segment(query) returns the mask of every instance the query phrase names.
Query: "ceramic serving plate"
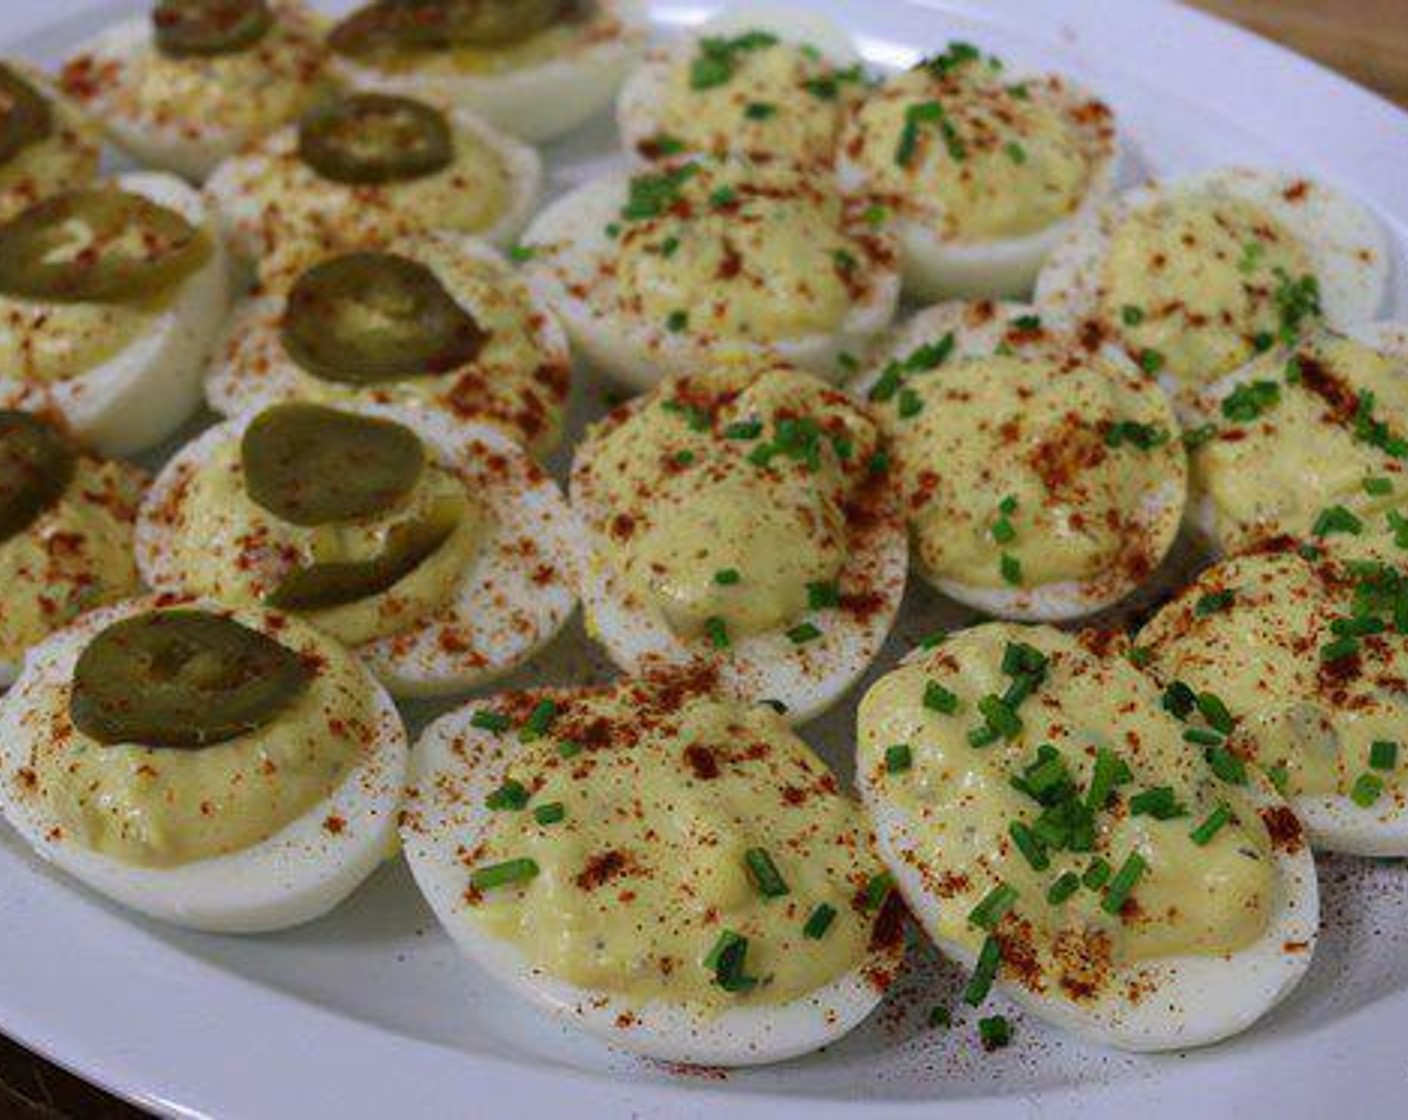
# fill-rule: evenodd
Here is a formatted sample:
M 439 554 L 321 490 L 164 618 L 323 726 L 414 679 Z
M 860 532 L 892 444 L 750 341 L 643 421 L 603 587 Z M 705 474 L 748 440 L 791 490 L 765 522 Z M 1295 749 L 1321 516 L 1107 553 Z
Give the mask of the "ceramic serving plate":
M 1088 1047 L 1015 1013 L 1014 1045 L 990 1056 L 978 1046 L 971 1021 L 942 1032 L 926 1025 L 932 1005 L 957 1006 L 958 973 L 918 949 L 907 978 L 866 1025 L 833 1048 L 801 1061 L 727 1075 L 648 1064 L 577 1036 L 519 1002 L 459 957 L 418 896 L 403 864 L 390 863 L 331 917 L 280 935 L 245 939 L 174 932 L 119 912 L 49 871 L 10 832 L 0 832 L 0 1029 L 85 1076 L 162 1114 L 221 1117 L 385 1117 L 676 1118 L 964 1116 L 1317 1117 L 1396 1107 L 1408 1087 L 1408 867 L 1397 861 L 1321 860 L 1325 928 L 1310 975 L 1290 999 L 1250 1032 L 1228 1044 L 1186 1055 L 1134 1057 Z M 1377 210 L 1394 238 L 1393 314 L 1408 315 L 1408 114 L 1296 56 L 1179 6 L 1130 0 L 810 0 L 852 28 L 873 65 L 904 66 L 955 37 L 971 41 L 1017 65 L 1060 69 L 1084 81 L 1114 105 L 1146 173 L 1163 176 L 1236 161 L 1292 168 L 1337 183 Z M 74 45 L 138 4 L 92 7 L 79 0 L 0 4 L 2 52 L 52 64 Z M 604 120 L 545 153 L 556 192 L 616 162 L 613 128 Z M 611 673 L 576 626 L 510 685 L 601 680 Z M 964 623 L 964 615 L 923 587 L 912 587 L 896 633 L 877 668 L 886 668 L 924 632 Z M 804 733 L 841 772 L 849 771 L 854 698 Z M 707 17 L 715 3 L 658 0 L 653 11 L 662 36 Z M 603 387 L 580 377 L 572 432 L 603 409 Z M 434 711 L 408 712 L 416 728 Z

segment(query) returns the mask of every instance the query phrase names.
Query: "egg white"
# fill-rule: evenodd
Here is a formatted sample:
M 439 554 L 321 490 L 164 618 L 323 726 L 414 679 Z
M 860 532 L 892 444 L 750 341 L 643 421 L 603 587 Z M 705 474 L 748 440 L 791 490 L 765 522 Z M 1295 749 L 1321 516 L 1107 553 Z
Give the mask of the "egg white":
M 619 34 L 589 44 L 567 55 L 493 74 L 461 73 L 451 76 L 409 70 L 394 73 L 334 52 L 331 63 L 334 74 L 349 88 L 381 91 L 463 106 L 510 134 L 533 143 L 549 141 L 573 131 L 606 108 L 640 57 L 649 30 L 644 0 L 592 0 L 612 13 L 620 23 Z
M 605 521 L 603 500 L 591 483 L 597 441 L 588 440 L 578 445 L 569 482 L 569 496 L 584 542 L 580 591 L 588 634 L 603 645 L 613 662 L 628 674 L 646 673 L 661 667 L 706 662 L 716 666 L 720 690 L 745 702 L 776 701 L 786 706 L 785 717 L 793 724 L 809 721 L 837 702 L 877 657 L 896 618 L 903 595 L 908 559 L 908 540 L 900 512 L 893 500 L 865 526 L 848 526 L 846 562 L 837 579 L 843 587 L 862 585 L 883 597 L 883 607 L 862 615 L 839 608 L 809 609 L 783 627 L 754 634 L 733 636 L 728 650 L 714 650 L 706 636 L 690 638 L 677 633 L 661 612 L 632 593 L 611 563 L 609 550 L 592 527 Z M 811 622 L 822 632 L 819 638 L 797 646 L 785 635 L 786 628 Z M 642 397 L 623 406 L 634 413 L 646 404 Z
M 1396 360 L 1399 372 L 1408 377 L 1408 324 L 1388 321 L 1357 325 L 1339 333 Z M 1221 418 L 1221 403 L 1241 384 L 1256 379 L 1259 372 L 1265 373 L 1259 357 L 1204 389 L 1189 405 L 1190 423 L 1218 423 Z M 1187 522 L 1202 546 L 1216 559 L 1226 555 L 1227 551 L 1219 533 L 1215 505 L 1210 495 L 1196 491 L 1188 508 Z
M 197 115 L 175 118 L 128 109 L 119 97 L 115 103 L 105 104 L 100 98 L 88 106 L 111 140 L 141 166 L 167 171 L 192 182 L 201 183 L 222 160 L 253 139 L 247 130 L 234 128 Z M 150 15 L 141 15 L 114 24 L 80 47 L 75 55 L 90 60 L 94 69 L 114 68 L 120 71 L 140 64 L 156 52 Z M 285 2 L 273 4 L 275 18 L 283 24 L 299 26 L 305 35 L 316 36 L 316 17 L 301 4 Z
M 147 331 L 119 352 L 77 376 L 48 384 L 0 379 L 0 407 L 58 412 L 81 442 L 108 456 L 128 455 L 153 446 L 172 435 L 196 409 L 201 399 L 204 365 L 229 305 L 227 267 L 218 231 L 198 193 L 177 178 L 161 173 L 136 172 L 117 177 L 116 187 L 172 209 L 208 234 L 211 244 L 210 258 L 195 272 L 180 280 L 167 305 Z
M 905 295 L 915 301 L 963 298 L 1023 298 L 1031 291 L 1041 269 L 1054 249 L 1114 194 L 1125 173 L 1126 149 L 1117 134 L 1112 141 L 1101 136 L 1097 125 L 1087 124 L 1083 141 L 1099 154 L 1083 197 L 1075 212 L 1039 231 L 1019 236 L 966 241 L 944 237 L 925 222 L 900 214 L 890 221 L 901 247 Z M 870 177 L 862 166 L 847 157 L 844 139 L 838 151 L 837 176 L 844 190 L 863 195 L 872 191 Z M 1078 105 L 1094 99 L 1092 94 L 1063 76 L 1058 100 L 1063 104 Z
M 922 569 L 915 551 L 916 568 L 926 581 L 953 600 L 995 617 L 1026 622 L 1061 622 L 1092 614 L 1125 598 L 1139 586 L 1135 580 L 1112 583 L 1108 577 L 1088 580 L 1070 580 L 1014 589 L 970 585 L 951 578 L 940 578 Z M 990 355 L 1001 342 L 1012 320 L 1035 312 L 1032 306 L 1019 303 L 992 303 L 993 314 L 974 317 L 974 304 L 954 302 L 935 305 L 912 316 L 873 354 L 867 368 L 851 382 L 850 390 L 864 400 L 888 362 L 953 333 L 952 359 Z M 1147 491 L 1134 514 L 1146 532 L 1162 525 L 1160 557 L 1166 556 L 1175 541 L 1187 498 L 1187 466 L 1176 476 Z M 1122 352 L 1106 346 L 1099 356 L 1115 367 L 1139 376 Z M 942 369 L 927 375 L 942 377 Z
M 205 184 L 205 192 L 216 212 L 232 253 L 248 262 L 276 256 L 284 233 L 278 220 L 270 217 L 277 204 L 265 204 L 258 197 L 259 184 L 270 175 L 277 160 L 298 150 L 298 130 L 296 124 L 277 131 L 220 163 Z M 506 209 L 492 225 L 472 235 L 501 249 L 513 243 L 533 212 L 542 189 L 543 173 L 542 161 L 536 150 L 504 134 L 463 108 L 452 108 L 445 113 L 452 132 L 469 134 L 500 159 L 506 175 Z M 388 219 L 408 228 L 388 231 L 394 235 L 408 233 L 420 220 L 412 213 Z M 381 188 L 329 183 L 355 203 L 357 192 Z
M 784 1004 L 739 1006 L 711 1015 L 689 1005 L 656 1000 L 640 1006 L 608 992 L 585 989 L 550 976 L 535 968 L 515 945 L 482 931 L 464 905 L 467 871 L 462 858 L 491 827 L 493 814 L 484 799 L 502 782 L 505 765 L 497 760 L 494 734 L 471 725 L 477 704 L 455 710 L 431 724 L 413 749 L 409 785 L 412 791 L 402 826 L 402 847 L 417 883 L 440 922 L 462 952 L 497 981 L 569 1025 L 609 1043 L 654 1059 L 712 1066 L 740 1066 L 781 1061 L 815 1050 L 843 1036 L 867 1017 L 883 997 L 866 973 L 892 972 L 903 950 L 898 947 L 875 950 L 865 964 L 803 997 Z M 633 1026 L 624 1030 L 617 1018 L 629 1015 Z M 460 743 L 461 757 L 452 748 Z
M 392 694 L 401 698 L 445 696 L 486 683 L 522 664 L 560 632 L 575 608 L 581 534 L 555 482 L 509 437 L 486 425 L 456 421 L 428 409 L 361 402 L 337 404 L 338 409 L 390 420 L 413 429 L 439 464 L 459 477 L 487 512 L 483 532 L 473 561 L 462 573 L 448 601 L 406 631 L 362 644 L 354 650 Z M 138 517 L 135 546 L 139 572 L 154 589 L 186 591 L 185 577 L 176 560 L 170 528 L 157 513 L 175 503 L 174 493 L 182 478 L 211 455 L 218 445 L 238 439 L 256 414 L 248 413 L 210 428 L 173 456 L 151 486 Z
M 696 50 L 699 39 L 711 36 L 731 36 L 753 31 L 767 31 L 785 43 L 813 47 L 838 67 L 847 67 L 862 60 L 849 32 L 821 12 L 780 4 L 751 5 L 726 9 L 702 23 L 689 38 L 670 47 L 655 50 L 624 84 L 616 103 L 616 118 L 623 148 L 632 157 L 639 158 L 639 145 L 662 132 L 659 110 L 666 99 L 670 72 Z
M 206 403 L 224 417 L 262 408 L 282 400 L 315 398 L 303 388 L 312 377 L 297 364 L 282 345 L 280 326 L 286 304 L 286 291 L 258 292 L 236 305 L 216 350 L 205 383 Z M 566 335 L 547 304 L 515 276 L 498 251 L 476 239 L 444 229 L 398 239 L 387 248 L 418 261 L 417 245 L 424 243 L 448 247 L 466 260 L 482 262 L 502 271 L 503 285 L 517 293 L 523 316 L 534 338 L 539 364 L 569 370 L 570 362 Z M 454 271 L 436 269 L 437 277 L 459 304 L 479 321 L 483 321 L 472 287 L 457 283 Z M 327 396 L 353 395 L 393 401 L 404 397 L 395 381 L 365 388 L 327 384 Z M 468 397 L 454 412 L 455 419 L 465 419 L 470 405 Z M 531 447 L 539 456 L 549 451 L 556 439 Z M 444 375 L 446 393 L 451 390 L 456 375 Z M 493 423 L 493 416 L 486 415 L 483 421 Z M 425 399 L 423 405 L 430 408 L 434 402 Z
M 1155 205 L 1163 198 L 1189 193 L 1241 199 L 1261 209 L 1297 238 L 1309 259 L 1318 282 L 1325 325 L 1342 332 L 1374 319 L 1385 299 L 1388 273 L 1388 246 L 1386 230 L 1365 207 L 1337 189 L 1290 173 L 1250 167 L 1223 167 L 1162 184 L 1147 184 L 1133 189 L 1087 213 L 1068 230 L 1052 250 L 1036 281 L 1034 301 L 1049 320 L 1072 327 L 1097 313 L 1104 265 L 1114 235 L 1127 214 Z M 1186 416 L 1188 407 L 1175 378 L 1165 371 L 1158 380 Z M 1304 184 L 1304 193 L 1291 202 L 1284 196 L 1292 187 Z
M 594 307 L 588 290 L 606 282 L 599 268 L 613 261 L 617 248 L 605 228 L 616 222 L 629 194 L 630 171 L 615 171 L 580 186 L 542 210 L 524 232 L 524 242 L 535 254 L 525 269 L 529 281 L 559 314 L 575 350 L 602 373 L 632 390 L 643 391 L 668 378 L 693 372 L 720 354 L 771 357 L 835 381 L 839 354 L 863 348 L 892 319 L 899 297 L 899 272 L 877 270 L 862 299 L 856 301 L 836 331 L 794 337 L 769 343 L 737 339 L 703 340 L 693 331 L 670 332 L 664 324 Z
M 92 638 L 110 624 L 152 608 L 158 600 L 140 598 L 95 611 L 31 649 L 19 679 L 0 705 L 0 810 L 39 856 L 103 896 L 159 920 L 194 929 L 225 933 L 255 933 L 285 928 L 315 919 L 338 905 L 380 864 L 395 836 L 396 813 L 401 800 L 408 753 L 406 733 L 392 701 L 368 673 L 364 678 L 376 718 L 374 741 L 336 790 L 269 838 L 236 852 L 164 868 L 150 868 L 126 863 L 65 839 L 38 795 L 25 793 L 14 773 L 30 764 L 35 696 L 68 686 L 76 660 Z M 266 613 L 240 611 L 239 618 L 287 644 L 307 644 L 303 626 L 285 616 L 282 630 L 269 628 Z M 324 826 L 330 815 L 342 819 L 343 827 L 335 835 Z M 219 610 L 193 599 L 179 605 Z

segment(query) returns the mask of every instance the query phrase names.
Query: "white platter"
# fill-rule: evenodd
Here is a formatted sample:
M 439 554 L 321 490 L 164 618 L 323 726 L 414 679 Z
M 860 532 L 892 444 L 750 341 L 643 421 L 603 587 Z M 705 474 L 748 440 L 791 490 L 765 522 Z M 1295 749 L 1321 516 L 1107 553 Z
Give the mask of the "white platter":
M 169 1115 L 221 1117 L 457 1117 L 598 1118 L 975 1116 L 1310 1117 L 1398 1110 L 1408 1088 L 1408 871 L 1403 862 L 1321 861 L 1326 929 L 1310 976 L 1288 1002 L 1246 1036 L 1205 1052 L 1139 1058 L 1088 1048 L 1017 1014 L 1015 1043 L 1001 1054 L 983 1055 L 969 1016 L 944 1033 L 924 1025 L 930 1006 L 955 1006 L 956 972 L 921 953 L 905 984 L 863 1028 L 829 1051 L 798 1062 L 724 1077 L 646 1064 L 570 1034 L 505 994 L 458 957 L 416 894 L 403 865 L 388 866 L 335 915 L 284 935 L 245 939 L 186 934 L 132 919 L 56 877 L 6 831 L 0 833 L 0 1030 L 121 1095 Z M 1395 237 L 1393 313 L 1408 315 L 1408 115 L 1307 61 L 1183 8 L 1132 0 L 812 0 L 851 26 L 872 63 L 902 66 L 953 38 L 969 39 L 1019 65 L 1052 66 L 1080 78 L 1113 102 L 1146 170 L 1160 176 L 1232 161 L 1296 168 L 1338 183 L 1376 209 Z M 86 5 L 80 0 L 13 0 L 0 6 L 2 51 L 52 64 L 77 42 L 137 4 Z M 557 191 L 612 161 L 612 130 L 605 121 L 547 152 Z M 515 681 L 564 682 L 609 674 L 576 627 Z M 916 586 L 882 666 L 936 625 L 961 623 L 965 614 Z M 803 732 L 843 772 L 849 769 L 852 702 Z M 663 29 L 698 21 L 718 4 L 660 0 L 654 10 Z M 580 379 L 573 432 L 601 407 L 601 387 Z

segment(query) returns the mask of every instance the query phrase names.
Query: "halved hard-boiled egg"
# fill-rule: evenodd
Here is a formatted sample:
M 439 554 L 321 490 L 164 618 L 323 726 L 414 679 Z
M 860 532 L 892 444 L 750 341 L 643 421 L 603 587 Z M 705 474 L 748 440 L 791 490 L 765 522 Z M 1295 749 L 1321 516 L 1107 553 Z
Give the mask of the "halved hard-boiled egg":
M 107 454 L 126 454 L 146 448 L 170 436 L 199 404 L 203 368 L 228 304 L 226 265 L 218 234 L 198 194 L 179 180 L 163 174 L 133 173 L 109 183 L 67 190 L 47 197 L 0 226 L 0 405 L 57 413 L 81 441 Z
M 846 32 L 818 11 L 751 5 L 728 10 L 702 24 L 688 39 L 653 53 L 623 87 L 616 107 L 619 128 L 626 150 L 648 161 L 685 153 L 718 155 L 739 154 L 758 161 L 783 160 L 805 164 L 831 164 L 848 104 L 864 91 L 866 79 L 857 50 Z
M 1378 322 L 1341 335 L 1323 328 L 1310 331 L 1295 346 L 1273 348 L 1193 398 L 1189 407 L 1196 446 L 1192 460 L 1194 485 L 1199 497 L 1193 511 L 1199 528 L 1223 553 L 1234 553 L 1276 537 L 1320 538 L 1358 529 L 1408 502 L 1408 326 Z
M 574 345 L 606 374 L 638 390 L 717 359 L 756 356 L 787 361 L 831 377 L 839 354 L 859 346 L 890 323 L 900 288 L 892 243 L 866 220 L 864 204 L 838 195 L 830 179 L 787 164 L 699 158 L 635 173 L 611 173 L 571 192 L 539 214 L 525 234 L 529 278 L 558 311 Z
M 200 182 L 222 160 L 246 144 L 293 121 L 332 92 L 319 20 L 301 0 L 157 0 L 148 16 L 129 19 L 111 27 L 68 59 L 60 73 L 61 88 L 103 125 L 112 141 L 141 163 Z
M 215 410 L 230 416 L 282 400 L 403 402 L 434 407 L 457 419 L 490 423 L 504 430 L 541 457 L 560 439 L 571 372 L 565 336 L 553 314 L 493 249 L 457 233 L 433 231 L 398 238 L 379 251 L 361 250 L 325 257 L 296 277 L 289 291 L 258 294 L 237 308 L 206 380 L 206 398 Z
M 0 705 L 0 810 L 39 855 L 105 897 L 155 918 L 204 931 L 249 933 L 283 928 L 316 918 L 334 907 L 380 864 L 393 837 L 408 756 L 405 731 L 389 697 L 350 653 L 329 637 L 286 615 L 169 597 L 130 600 L 88 614 L 32 649 L 19 679 Z
M 7 221 L 38 200 L 62 190 L 86 185 L 96 179 L 99 170 L 100 140 L 96 129 L 64 98 L 56 95 L 41 76 L 21 64 L 0 62 L 0 222 Z
M 442 110 L 426 102 L 385 94 L 353 93 L 306 113 L 295 126 L 280 130 L 221 164 L 206 186 L 237 255 L 256 261 L 265 286 L 277 286 L 330 252 L 381 247 L 403 235 L 437 229 L 475 236 L 501 246 L 513 241 L 532 211 L 540 189 L 541 163 L 533 149 L 502 135 L 463 109 Z
M 571 475 L 571 500 L 589 541 L 582 593 L 589 632 L 627 673 L 700 662 L 715 665 L 722 691 L 749 701 L 772 700 L 794 721 L 807 720 L 835 702 L 874 660 L 895 618 L 903 590 L 908 555 L 903 520 L 888 480 L 878 427 L 862 407 L 818 378 L 784 367 L 734 365 L 670 382 L 608 415 L 580 444 Z
M 434 696 L 473 687 L 517 666 L 554 636 L 573 611 L 578 543 L 570 513 L 556 486 L 512 440 L 495 429 L 412 407 L 348 401 L 336 408 L 306 403 L 286 403 L 215 425 L 174 456 L 158 476 L 139 515 L 136 549 L 139 568 L 151 587 L 293 612 L 352 647 L 397 696 Z
M 1112 604 L 1149 579 L 1177 538 L 1187 493 L 1186 459 L 1173 413 L 1162 392 L 1115 348 L 1088 349 L 1078 338 L 1049 330 L 1029 305 L 981 302 L 940 304 L 916 315 L 895 334 L 854 387 L 867 398 L 887 434 L 920 573 L 940 591 L 970 606 L 1002 617 L 1050 621 L 1078 617 Z
M 1052 628 L 996 623 L 967 630 L 915 655 L 871 687 L 858 708 L 858 781 L 881 851 L 913 913 L 945 953 L 974 968 L 963 998 L 978 1007 L 994 985 L 1034 1014 L 1103 1044 L 1141 1051 L 1181 1049 L 1211 1043 L 1247 1028 L 1294 988 L 1310 964 L 1319 924 L 1316 869 L 1294 813 L 1230 748 L 1227 708 L 1213 692 L 1198 693 L 1173 710 L 1126 657 Z
M 140 583 L 132 556 L 133 526 L 146 477 L 139 469 L 121 462 L 102 460 L 78 450 L 55 422 L 33 413 L 0 410 L 0 590 L 5 606 L 0 612 L 0 689 L 11 683 L 27 650 L 83 612 L 136 593 Z
M 1336 189 L 1300 176 L 1258 168 L 1221 168 L 1165 184 L 1139 187 L 1084 218 L 1056 247 L 1037 281 L 1036 300 L 1048 317 L 1122 345 L 1151 376 L 1156 376 L 1180 402 L 1278 344 L 1293 344 L 1304 331 L 1322 323 L 1340 331 L 1374 319 L 1383 300 L 1387 274 L 1387 245 L 1382 227 L 1366 209 Z
M 1078 218 L 1106 199 L 1114 190 L 1118 173 L 1119 145 L 1112 112 L 1101 100 L 1059 75 L 1015 75 L 968 43 L 951 43 L 946 50 L 883 82 L 854 105 L 840 143 L 838 168 L 844 188 L 861 192 L 892 217 L 902 250 L 906 293 L 917 299 L 1026 296 L 1047 254 Z
M 1317 848 L 1376 856 L 1408 856 L 1408 758 L 1403 741 L 1408 718 L 1403 682 L 1408 664 L 1408 621 L 1402 607 L 1408 596 L 1402 561 L 1343 560 L 1277 547 L 1232 558 L 1205 571 L 1140 630 L 1138 647 L 1153 676 L 1169 686 L 1168 702 L 1185 704 L 1203 690 L 1213 690 L 1228 710 L 1229 750 L 1267 774 L 1289 800 Z
M 507 694 L 465 707 L 431 724 L 416 747 L 400 836 L 412 872 L 435 913 L 461 950 L 489 974 L 567 1023 L 616 1045 L 660 1060 L 738 1066 L 782 1060 L 817 1049 L 847 1033 L 873 1010 L 899 967 L 905 923 L 859 808 L 826 766 L 772 709 L 718 698 L 699 676 L 622 682 L 608 688 Z
M 642 51 L 647 34 L 644 0 L 371 0 L 341 20 L 328 36 L 336 73 L 347 85 L 462 105 L 510 134 L 535 142 L 553 139 L 577 128 L 607 106 Z

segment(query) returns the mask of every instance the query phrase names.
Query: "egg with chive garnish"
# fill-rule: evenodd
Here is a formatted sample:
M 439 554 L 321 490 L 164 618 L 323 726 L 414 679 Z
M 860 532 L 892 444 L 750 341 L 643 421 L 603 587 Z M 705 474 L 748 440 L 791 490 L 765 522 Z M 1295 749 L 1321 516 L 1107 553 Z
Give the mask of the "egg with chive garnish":
M 1105 640 L 1086 639 L 1050 628 L 994 623 L 969 629 L 914 654 L 870 688 L 858 709 L 857 781 L 887 864 L 913 914 L 946 955 L 973 969 L 962 998 L 980 1008 L 994 987 L 1037 1016 L 1098 1043 L 1136 1051 L 1180 1050 L 1217 1041 L 1250 1027 L 1295 987 L 1310 965 L 1319 926 L 1316 868 L 1294 812 L 1235 750 L 1227 707 L 1212 693 L 1198 693 L 1188 708 L 1167 709 L 1156 686 Z
M 1091 350 L 1078 338 L 1048 329 L 1036 309 L 1020 303 L 944 303 L 916 314 L 873 352 L 867 369 L 852 382 L 888 435 L 892 465 L 910 528 L 917 570 L 934 587 L 961 603 L 1004 618 L 1050 621 L 1080 617 L 1111 605 L 1149 581 L 1177 538 L 1187 493 L 1187 464 L 1172 409 L 1159 389 L 1115 347 Z
M 786 1060 L 838 1040 L 872 1012 L 901 965 L 905 923 L 859 807 L 826 766 L 770 707 L 742 705 L 710 693 L 708 675 L 695 672 L 592 689 L 559 689 L 485 697 L 433 722 L 415 748 L 400 836 L 408 864 L 431 908 L 459 948 L 486 973 L 565 1023 L 628 1051 L 667 1061 L 733 1066 Z
M 748 701 L 772 700 L 794 721 L 805 721 L 831 706 L 875 659 L 898 612 L 908 562 L 905 531 L 880 432 L 862 405 L 817 378 L 786 367 L 733 365 L 672 381 L 619 408 L 591 429 L 576 451 L 569 494 L 587 542 L 582 595 L 589 633 L 627 673 L 700 662 L 715 666 L 721 690 Z

